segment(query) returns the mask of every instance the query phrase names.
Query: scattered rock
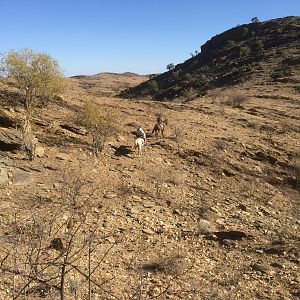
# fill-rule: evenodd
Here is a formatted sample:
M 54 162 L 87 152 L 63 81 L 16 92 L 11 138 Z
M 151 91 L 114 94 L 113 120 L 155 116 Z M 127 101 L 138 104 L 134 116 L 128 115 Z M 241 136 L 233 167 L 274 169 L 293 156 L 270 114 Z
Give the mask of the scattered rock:
M 56 182 L 53 184 L 53 186 L 55 189 L 59 189 L 61 187 L 60 183 Z
M 254 263 L 250 265 L 251 269 L 255 271 L 262 272 L 260 273 L 266 274 L 270 272 L 270 268 L 266 265 L 259 263 Z
M 114 198 L 118 196 L 117 194 L 112 192 L 109 192 L 105 194 L 104 197 L 104 198 L 109 199 L 110 199 Z
M 42 146 L 38 145 L 37 145 L 35 149 L 35 153 L 37 157 L 43 157 L 44 155 L 45 150 L 44 149 Z
M 242 204 L 239 204 L 238 207 L 239 208 L 243 211 L 246 211 L 247 209 L 246 205 Z
M 21 149 L 22 145 L 22 141 L 20 135 L 12 131 L 3 131 L 1 132 L 0 133 L 0 151 L 10 151 L 17 150 Z
M 87 134 L 87 130 L 83 127 L 82 126 L 78 126 L 67 124 L 61 124 L 60 127 L 67 130 L 79 135 L 83 135 L 83 136 Z
M 200 233 L 209 233 L 213 231 L 214 229 L 210 222 L 209 221 L 204 219 L 200 219 L 198 223 L 198 228 Z
M 56 158 L 62 160 L 66 160 L 70 161 L 71 160 L 68 154 L 62 153 L 58 153 L 56 156 Z
M 8 173 L 6 169 L 0 167 L 0 184 L 2 183 L 6 183 L 9 179 Z
M 231 169 L 223 169 L 224 176 L 225 175 L 229 177 L 235 176 L 237 173 Z
M 282 264 L 277 262 L 274 262 L 270 264 L 271 266 L 277 268 L 283 269 L 286 267 Z
M 264 252 L 268 254 L 271 254 L 284 255 L 286 251 L 286 247 L 282 245 L 278 245 L 276 246 L 272 246 L 268 248 L 264 249 Z
M 0 127 L 10 128 L 14 128 L 16 126 L 17 122 L 3 110 L 1 108 L 0 110 Z
M 64 248 L 63 243 L 61 238 L 53 238 L 55 239 L 51 240 L 49 248 L 52 249 L 54 249 L 60 252 L 63 252 Z
M 146 228 L 142 229 L 142 232 L 146 234 L 151 235 L 155 234 L 155 232 L 149 228 Z
M 31 174 L 29 173 L 31 172 L 27 172 L 20 169 L 14 168 L 12 171 L 12 180 L 15 185 L 20 185 L 27 184 L 31 183 L 33 179 Z

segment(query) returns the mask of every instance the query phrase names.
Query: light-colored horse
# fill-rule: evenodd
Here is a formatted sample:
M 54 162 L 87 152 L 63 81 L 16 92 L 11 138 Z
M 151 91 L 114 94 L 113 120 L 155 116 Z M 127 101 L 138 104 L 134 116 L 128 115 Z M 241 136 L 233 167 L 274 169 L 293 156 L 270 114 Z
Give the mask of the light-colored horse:
M 134 145 L 134 149 L 137 149 L 137 153 L 138 157 L 140 157 L 142 152 L 142 149 L 145 143 L 145 142 L 144 138 L 140 137 L 137 137 L 135 140 Z

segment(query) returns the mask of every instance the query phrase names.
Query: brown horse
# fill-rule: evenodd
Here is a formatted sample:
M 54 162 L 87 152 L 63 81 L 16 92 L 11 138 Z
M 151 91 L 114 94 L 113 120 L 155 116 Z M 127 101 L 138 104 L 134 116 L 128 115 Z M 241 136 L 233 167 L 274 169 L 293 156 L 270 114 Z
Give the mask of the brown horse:
M 165 125 L 167 125 L 167 120 L 163 120 L 165 121 L 162 123 L 156 123 L 153 129 L 152 134 L 154 133 L 155 136 L 158 137 L 159 133 L 163 138 L 164 134 Z

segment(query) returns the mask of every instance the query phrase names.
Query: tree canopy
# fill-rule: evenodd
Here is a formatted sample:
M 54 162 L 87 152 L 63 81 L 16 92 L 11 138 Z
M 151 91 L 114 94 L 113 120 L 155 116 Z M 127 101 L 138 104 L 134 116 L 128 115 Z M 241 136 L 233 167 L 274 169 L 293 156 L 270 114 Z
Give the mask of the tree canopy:
M 47 100 L 64 89 L 64 77 L 57 61 L 55 60 L 49 55 L 41 53 L 36 53 L 29 49 L 25 49 L 18 51 L 10 51 L 6 56 L 4 60 L 2 70 L 3 78 L 6 83 L 19 89 L 24 95 L 24 104 L 27 111 L 32 110 L 39 100 Z

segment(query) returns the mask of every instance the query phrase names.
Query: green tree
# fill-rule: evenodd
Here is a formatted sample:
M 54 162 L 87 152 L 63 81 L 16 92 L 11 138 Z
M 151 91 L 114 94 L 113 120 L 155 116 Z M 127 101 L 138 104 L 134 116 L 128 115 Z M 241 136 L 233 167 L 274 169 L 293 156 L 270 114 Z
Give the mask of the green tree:
M 40 53 L 36 53 L 29 49 L 25 49 L 20 51 L 11 51 L 3 58 L 0 70 L 1 72 L 1 80 L 10 86 L 18 88 L 23 95 L 24 105 L 26 111 L 21 128 L 24 147 L 28 155 L 29 159 L 33 160 L 36 154 L 37 144 L 37 140 L 33 132 L 32 119 L 35 109 L 38 103 L 47 101 L 57 93 L 62 91 L 64 87 L 64 78 L 57 62 L 49 55 Z
M 169 71 L 175 68 L 175 65 L 172 63 L 168 64 L 166 67 L 168 71 L 169 69 Z
M 89 101 L 85 105 L 82 113 L 79 117 L 79 121 L 81 125 L 85 126 L 92 138 L 92 148 L 95 155 L 98 155 L 98 153 L 103 151 L 106 142 L 109 137 L 115 134 L 117 130 L 116 121 L 117 117 L 113 111 L 108 109 L 104 110 L 98 104 Z
M 64 78 L 57 61 L 47 54 L 40 53 L 36 53 L 29 49 L 25 49 L 17 52 L 12 51 L 7 54 L 2 70 L 4 74 L 3 78 L 7 84 L 17 88 L 24 94 L 24 106 L 27 112 L 31 114 L 39 101 L 43 101 L 52 97 L 63 90 L 64 86 Z
M 256 23 L 260 21 L 259 20 L 258 17 L 253 17 L 251 20 L 252 23 Z

